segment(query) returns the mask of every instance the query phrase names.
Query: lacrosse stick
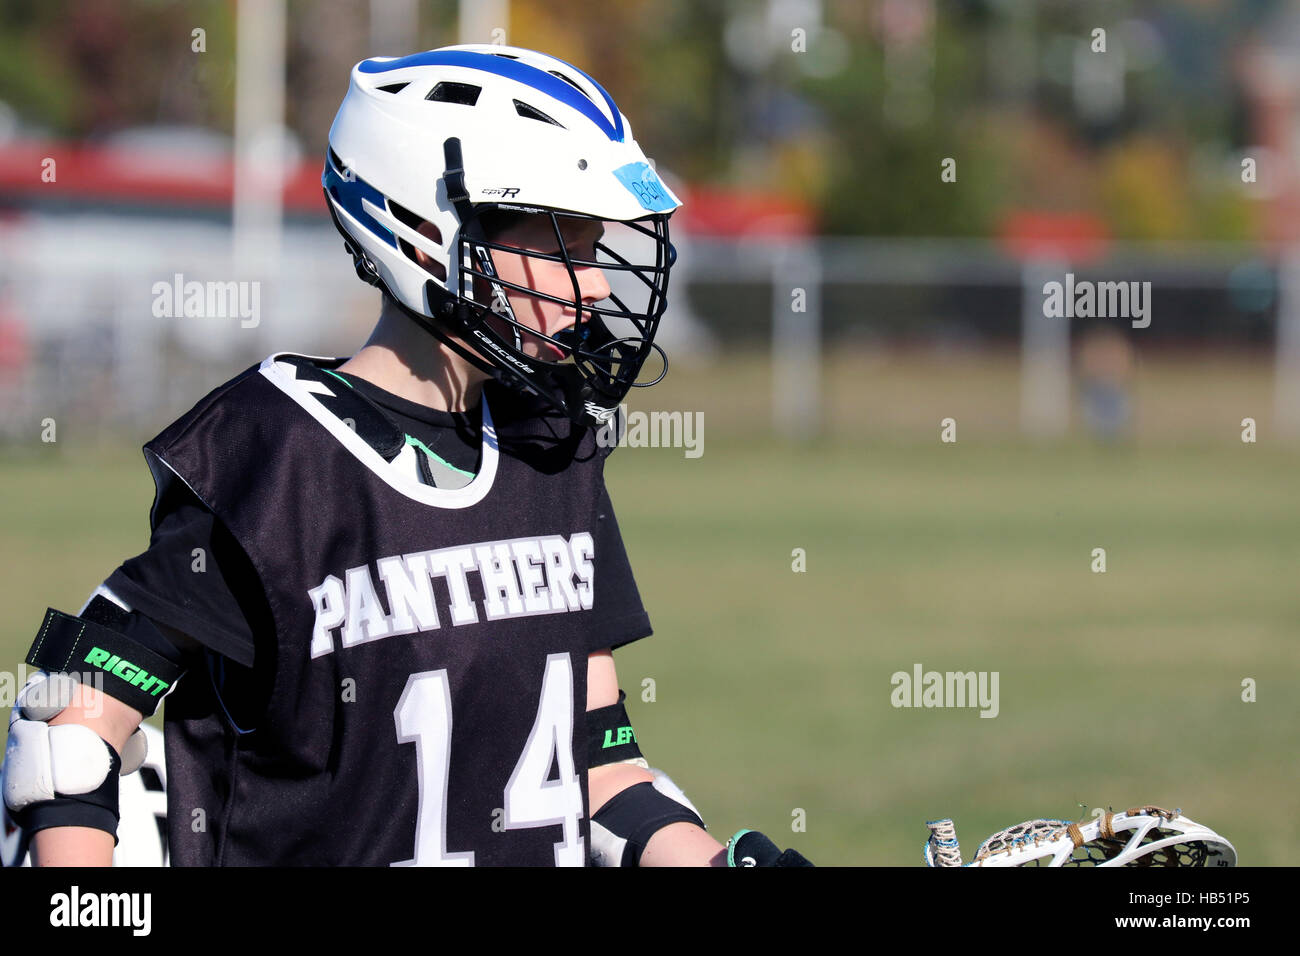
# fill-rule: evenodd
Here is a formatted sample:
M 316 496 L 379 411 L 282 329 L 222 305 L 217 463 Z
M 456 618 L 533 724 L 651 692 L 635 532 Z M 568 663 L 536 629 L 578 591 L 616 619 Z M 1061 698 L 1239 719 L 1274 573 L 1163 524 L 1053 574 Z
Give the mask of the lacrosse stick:
M 1028 866 L 1112 866 L 1235 867 L 1237 854 L 1230 842 L 1207 827 L 1182 816 L 1180 810 L 1167 811 L 1155 806 L 1140 806 L 1119 814 L 1108 812 L 1088 823 L 1046 819 L 1031 820 L 996 832 L 981 844 L 972 861 L 964 864 L 952 819 L 926 822 L 932 833 L 923 850 L 927 867 L 981 866 L 1013 867 Z

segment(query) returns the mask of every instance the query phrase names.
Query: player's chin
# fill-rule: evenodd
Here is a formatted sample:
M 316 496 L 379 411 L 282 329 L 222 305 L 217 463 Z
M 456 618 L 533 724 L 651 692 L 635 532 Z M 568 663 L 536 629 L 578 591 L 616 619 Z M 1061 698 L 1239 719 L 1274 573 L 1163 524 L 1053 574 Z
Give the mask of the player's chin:
M 559 362 L 567 359 L 570 355 L 570 351 L 562 345 L 550 340 L 554 338 L 567 345 L 566 336 L 572 329 L 572 325 L 567 325 L 549 332 L 549 338 L 544 338 L 539 335 L 531 337 L 529 350 L 534 353 L 534 357 L 542 361 Z
M 537 347 L 528 349 L 532 357 L 540 361 L 556 363 L 567 359 L 569 355 L 567 351 L 549 342 L 542 341 L 538 343 Z

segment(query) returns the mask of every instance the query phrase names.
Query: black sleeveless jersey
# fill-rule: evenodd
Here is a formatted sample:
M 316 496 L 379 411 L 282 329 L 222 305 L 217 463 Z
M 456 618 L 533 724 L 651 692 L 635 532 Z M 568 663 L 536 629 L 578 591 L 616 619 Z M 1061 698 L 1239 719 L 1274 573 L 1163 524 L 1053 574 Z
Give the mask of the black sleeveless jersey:
M 586 655 L 650 634 L 603 482 L 604 450 L 591 432 L 491 384 L 483 390 L 481 468 L 467 487 L 451 490 L 431 487 L 416 443 L 367 441 L 375 408 L 327 371 L 346 360 L 278 353 L 219 387 L 144 447 L 160 493 L 179 478 L 229 530 L 255 569 L 262 593 L 247 596 L 261 611 L 251 668 L 209 653 L 207 670 L 186 674 L 165 705 L 172 862 L 182 865 L 586 865 L 588 855 Z

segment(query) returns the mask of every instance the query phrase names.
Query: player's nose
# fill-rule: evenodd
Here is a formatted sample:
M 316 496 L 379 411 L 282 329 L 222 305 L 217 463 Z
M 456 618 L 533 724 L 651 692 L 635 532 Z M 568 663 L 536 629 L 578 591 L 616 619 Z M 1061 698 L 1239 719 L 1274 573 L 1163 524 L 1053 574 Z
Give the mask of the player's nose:
M 584 303 L 594 303 L 609 297 L 611 291 L 606 278 L 602 270 L 594 267 L 588 267 L 578 270 L 579 289 Z

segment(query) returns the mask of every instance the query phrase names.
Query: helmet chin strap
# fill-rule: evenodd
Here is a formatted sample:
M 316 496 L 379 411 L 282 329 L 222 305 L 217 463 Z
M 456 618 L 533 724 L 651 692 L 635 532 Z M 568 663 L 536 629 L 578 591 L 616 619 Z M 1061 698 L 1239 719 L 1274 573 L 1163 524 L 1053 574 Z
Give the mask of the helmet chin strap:
M 576 367 L 538 370 L 549 380 L 550 387 L 563 396 L 562 401 L 546 389 L 537 387 L 523 376 L 492 364 L 458 340 L 437 320 L 409 308 L 380 281 L 379 285 L 398 308 L 421 328 L 428 332 L 471 365 L 505 387 L 535 395 L 547 404 L 575 422 L 579 421 L 575 416 L 594 403 L 597 407 L 606 408 L 617 402 L 586 381 Z M 461 300 L 445 297 L 437 310 L 448 323 L 458 328 L 470 328 L 469 305 Z M 438 299 L 435 294 L 441 291 L 430 282 L 426 292 L 431 308 Z
M 445 174 L 444 179 L 448 199 L 453 205 L 464 230 L 471 243 L 472 253 L 491 283 L 493 299 L 492 311 L 509 319 L 516 350 L 522 351 L 522 343 L 517 320 L 503 288 L 495 281 L 496 273 L 490 251 L 473 244 L 473 239 L 482 237 L 482 231 L 474 215 L 464 180 L 463 156 L 460 139 L 453 136 L 444 141 Z
M 515 350 L 522 352 L 522 340 L 519 328 L 519 324 L 504 288 L 495 280 L 496 273 L 490 250 L 475 246 L 473 252 L 485 276 L 487 277 L 492 289 L 492 302 L 490 311 L 506 320 L 513 335 Z
M 423 314 L 411 309 L 395 297 L 390 296 L 399 308 L 422 328 L 430 333 L 455 353 L 474 367 L 504 384 L 512 384 L 505 376 L 505 371 L 492 364 L 459 341 L 437 321 Z M 440 312 L 449 319 L 460 320 L 455 323 L 462 328 L 468 325 L 465 314 L 469 311 L 465 304 L 447 300 L 442 306 Z M 455 312 L 461 312 L 460 316 L 455 316 Z
M 455 353 L 505 387 L 533 394 L 561 413 L 572 418 L 574 409 L 581 409 L 588 393 L 575 369 L 573 375 L 567 376 L 546 372 L 552 383 L 564 396 L 564 403 L 542 389 L 536 388 L 522 376 L 492 364 L 459 341 L 438 321 L 411 309 L 395 297 L 390 295 L 400 310 Z M 438 310 L 449 322 L 466 329 L 470 323 L 468 306 L 465 302 L 447 298 Z M 436 286 L 426 292 L 432 306 Z

